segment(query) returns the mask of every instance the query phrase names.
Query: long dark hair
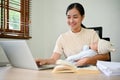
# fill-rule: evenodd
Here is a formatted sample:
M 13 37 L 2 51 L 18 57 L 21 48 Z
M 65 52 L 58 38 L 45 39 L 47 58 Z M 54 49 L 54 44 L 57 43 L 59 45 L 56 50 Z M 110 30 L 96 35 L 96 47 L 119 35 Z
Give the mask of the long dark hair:
M 83 6 L 79 3 L 73 3 L 69 5 L 66 11 L 66 16 L 68 12 L 68 11 L 74 8 L 76 8 L 79 12 L 82 17 L 83 15 L 84 17 L 85 13 Z M 84 28 L 86 27 L 82 24 L 80 25 Z

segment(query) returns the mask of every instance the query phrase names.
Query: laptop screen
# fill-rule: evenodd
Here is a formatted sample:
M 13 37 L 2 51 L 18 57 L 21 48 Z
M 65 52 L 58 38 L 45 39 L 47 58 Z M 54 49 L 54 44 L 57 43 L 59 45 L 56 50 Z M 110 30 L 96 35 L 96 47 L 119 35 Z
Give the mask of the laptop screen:
M 5 53 L 8 58 L 8 59 L 12 66 L 16 67 L 29 69 L 33 69 L 37 70 L 38 68 L 35 62 L 30 50 L 25 40 L 13 40 L 9 41 L 0 41 L 0 45 L 1 45 Z

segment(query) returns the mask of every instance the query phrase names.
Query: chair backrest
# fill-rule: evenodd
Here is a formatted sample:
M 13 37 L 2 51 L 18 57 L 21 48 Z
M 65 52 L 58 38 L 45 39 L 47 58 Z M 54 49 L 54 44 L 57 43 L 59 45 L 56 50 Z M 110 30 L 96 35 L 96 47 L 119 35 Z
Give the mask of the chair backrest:
M 98 27 L 87 27 L 87 29 L 94 29 L 98 34 L 101 39 L 102 37 L 102 27 L 100 26 Z
M 108 37 L 102 37 L 102 30 L 103 32 L 102 28 L 103 29 L 100 25 L 99 27 L 87 27 L 87 29 L 94 29 L 98 34 L 101 39 L 106 39 L 104 40 L 110 41 L 110 38 Z M 111 54 L 109 52 L 110 59 L 106 61 L 111 61 Z

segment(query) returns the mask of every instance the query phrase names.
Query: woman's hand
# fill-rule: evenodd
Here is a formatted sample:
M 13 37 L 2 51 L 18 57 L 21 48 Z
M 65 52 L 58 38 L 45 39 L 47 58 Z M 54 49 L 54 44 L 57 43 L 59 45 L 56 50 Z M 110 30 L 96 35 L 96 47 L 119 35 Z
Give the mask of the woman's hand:
M 48 64 L 55 64 L 56 60 L 58 60 L 60 58 L 61 54 L 59 53 L 52 53 L 54 54 L 50 57 L 52 58 L 44 59 L 39 59 L 41 58 L 35 59 L 35 60 L 38 66 Z
M 80 59 L 77 61 L 76 62 L 76 66 L 84 66 L 89 65 L 90 58 L 88 57 Z
M 46 59 L 42 59 L 38 58 L 40 59 L 35 59 L 36 62 L 38 66 L 47 64 L 47 60 Z
M 81 66 L 92 65 L 96 65 L 98 59 L 99 60 L 109 60 L 110 58 L 109 53 L 105 53 L 107 54 L 99 54 L 92 57 L 88 57 L 77 60 L 76 63 L 77 66 Z

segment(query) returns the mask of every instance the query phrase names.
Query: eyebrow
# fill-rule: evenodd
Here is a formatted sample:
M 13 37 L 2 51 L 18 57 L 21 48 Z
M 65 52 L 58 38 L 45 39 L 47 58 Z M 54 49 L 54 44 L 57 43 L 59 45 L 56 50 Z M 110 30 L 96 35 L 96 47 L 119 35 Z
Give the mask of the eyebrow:
M 74 14 L 73 16 L 78 16 L 78 14 Z M 66 16 L 70 16 L 72 15 L 68 15 Z

